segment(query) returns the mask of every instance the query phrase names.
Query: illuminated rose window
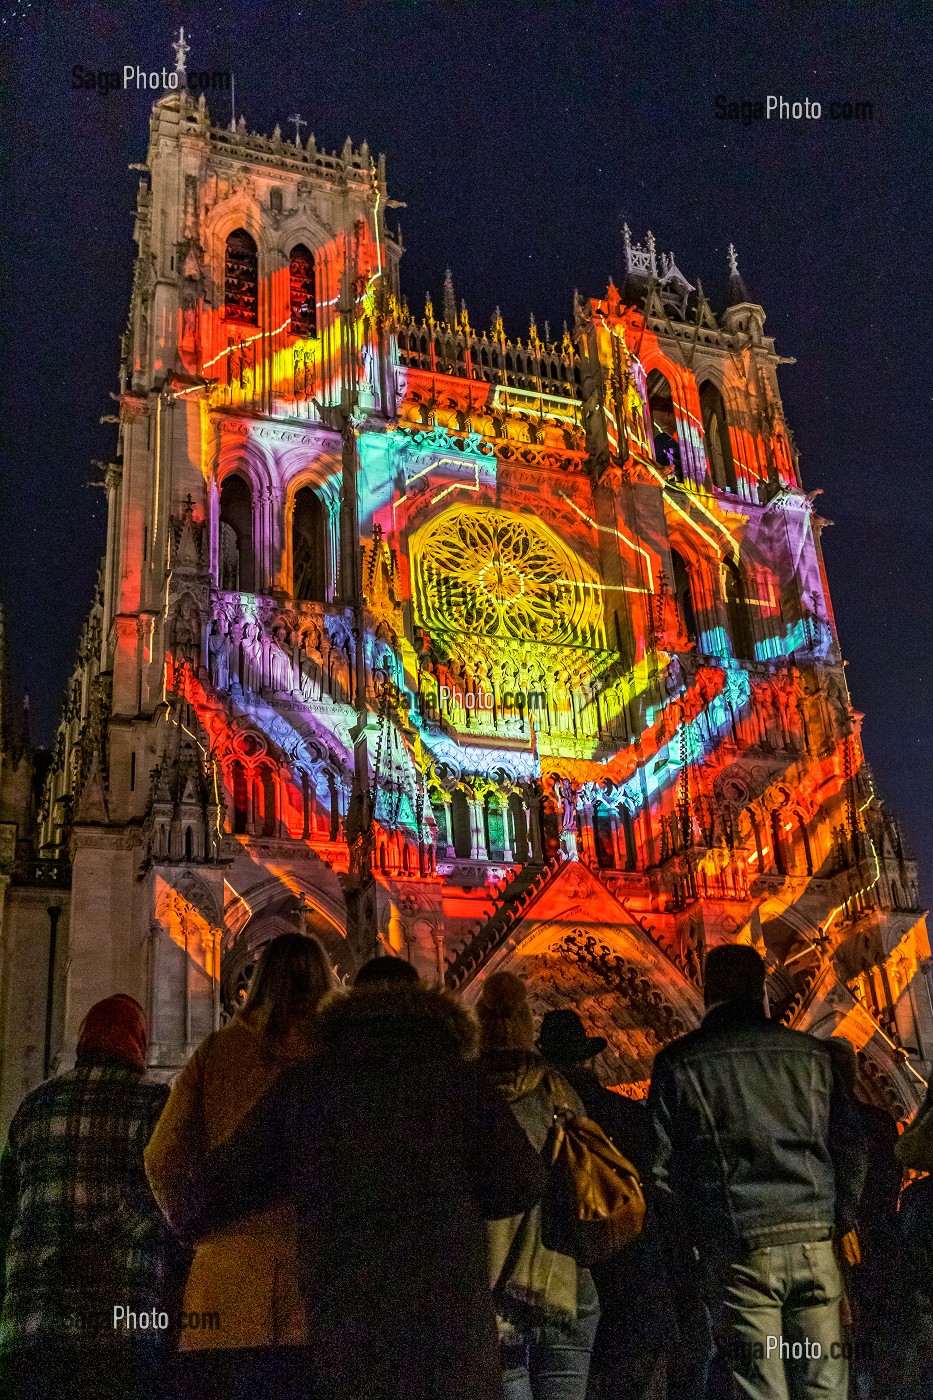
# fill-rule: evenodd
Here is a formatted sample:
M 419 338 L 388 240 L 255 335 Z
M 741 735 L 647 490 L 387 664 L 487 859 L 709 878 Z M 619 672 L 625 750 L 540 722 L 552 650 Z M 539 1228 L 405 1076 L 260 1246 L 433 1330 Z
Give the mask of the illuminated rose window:
M 602 605 L 595 574 L 545 526 L 532 517 L 512 515 L 492 508 L 477 507 L 449 510 L 422 531 L 416 544 L 419 608 L 423 625 L 485 636 L 552 642 L 579 639 L 582 631 L 599 627 L 602 621 Z

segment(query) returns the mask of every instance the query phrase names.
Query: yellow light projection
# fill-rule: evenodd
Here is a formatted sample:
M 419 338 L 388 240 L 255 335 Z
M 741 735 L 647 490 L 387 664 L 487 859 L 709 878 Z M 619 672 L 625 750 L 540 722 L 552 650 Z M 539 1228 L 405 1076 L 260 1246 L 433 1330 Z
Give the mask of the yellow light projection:
M 542 522 L 489 507 L 461 507 L 446 511 L 421 531 L 414 545 L 417 606 L 420 620 L 425 627 L 496 638 L 554 643 L 573 642 L 599 646 L 603 631 L 603 606 L 598 577 Z

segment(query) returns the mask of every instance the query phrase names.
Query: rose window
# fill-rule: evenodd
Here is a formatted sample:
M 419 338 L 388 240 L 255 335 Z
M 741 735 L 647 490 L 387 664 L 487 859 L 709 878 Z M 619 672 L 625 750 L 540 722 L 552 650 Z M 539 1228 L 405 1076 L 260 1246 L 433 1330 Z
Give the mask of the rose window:
M 512 515 L 486 506 L 447 511 L 423 531 L 416 547 L 420 620 L 428 626 L 486 636 L 549 642 L 577 640 L 582 629 L 598 627 L 602 620 L 602 606 L 597 580 L 576 554 L 569 550 L 549 528 L 533 517 Z

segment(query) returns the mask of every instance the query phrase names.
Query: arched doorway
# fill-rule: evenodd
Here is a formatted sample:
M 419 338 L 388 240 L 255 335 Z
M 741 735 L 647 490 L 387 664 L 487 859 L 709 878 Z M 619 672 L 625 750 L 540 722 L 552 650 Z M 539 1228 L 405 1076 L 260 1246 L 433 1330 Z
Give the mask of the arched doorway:
M 519 975 L 526 985 L 537 1022 L 548 1010 L 570 1007 L 583 1017 L 588 1034 L 605 1037 L 607 1046 L 593 1066 L 602 1080 L 632 1097 L 645 1096 L 655 1055 L 666 1043 L 698 1025 L 702 1015 L 702 994 L 679 966 L 632 925 L 619 924 L 599 913 L 596 919 L 580 925 L 559 921 L 521 926 L 500 951 L 475 972 L 462 990 L 465 1001 L 474 1002 L 488 973 L 506 969 Z M 595 891 L 590 903 L 600 903 Z

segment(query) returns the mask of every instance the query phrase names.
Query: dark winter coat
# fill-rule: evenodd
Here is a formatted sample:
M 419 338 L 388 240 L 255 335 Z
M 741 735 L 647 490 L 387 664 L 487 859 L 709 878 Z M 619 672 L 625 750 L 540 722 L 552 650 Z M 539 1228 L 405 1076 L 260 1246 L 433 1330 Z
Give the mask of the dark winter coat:
M 543 1199 L 515 1218 L 497 1221 L 489 1227 L 490 1267 L 503 1341 L 510 1341 L 547 1322 L 571 1329 L 577 1322 L 579 1269 L 573 1254 L 574 1223 L 551 1178 Z M 585 1110 L 582 1102 L 561 1073 L 551 1068 L 536 1051 L 506 1050 L 485 1053 L 480 1060 L 481 1066 L 507 1102 L 535 1151 L 546 1156 L 557 1108 L 567 1108 L 581 1116 Z
M 824 1043 L 812 1036 L 787 1029 L 766 1017 L 761 1007 L 751 1002 L 720 1005 L 708 1012 L 702 1026 L 663 1049 L 656 1058 L 648 1100 L 656 1141 L 653 1174 L 658 1214 L 681 1242 L 730 1248 L 737 1243 L 753 1248 L 797 1241 L 813 1241 L 852 1229 L 865 1172 L 864 1144 L 858 1121 Z
M 473 1020 L 452 996 L 426 987 L 366 986 L 336 1000 L 322 1012 L 320 1057 L 283 1075 L 229 1142 L 212 1153 L 191 1186 L 202 1226 L 233 1219 L 284 1188 L 296 1206 L 316 1400 L 502 1400 L 494 1311 L 489 1288 L 485 1221 L 524 1211 L 544 1192 L 544 1168 L 505 1103 L 475 1066 L 464 1062 L 472 1047 Z
M 572 1067 L 561 1067 L 561 1073 L 580 1097 L 587 1115 L 599 1125 L 618 1149 L 637 1169 L 640 1175 L 647 1181 L 651 1167 L 652 1138 L 649 1116 L 644 1102 L 633 1100 L 605 1088 L 589 1064 Z
M 63 1344 L 118 1350 L 135 1340 L 135 1334 L 114 1326 L 114 1307 L 121 1304 L 138 1314 L 163 1309 L 171 1243 L 143 1172 L 143 1150 L 169 1094 L 166 1086 L 152 1082 L 123 1059 L 95 1054 L 72 1070 L 40 1085 L 25 1098 L 14 1117 L 0 1164 L 0 1355 L 32 1345 Z

